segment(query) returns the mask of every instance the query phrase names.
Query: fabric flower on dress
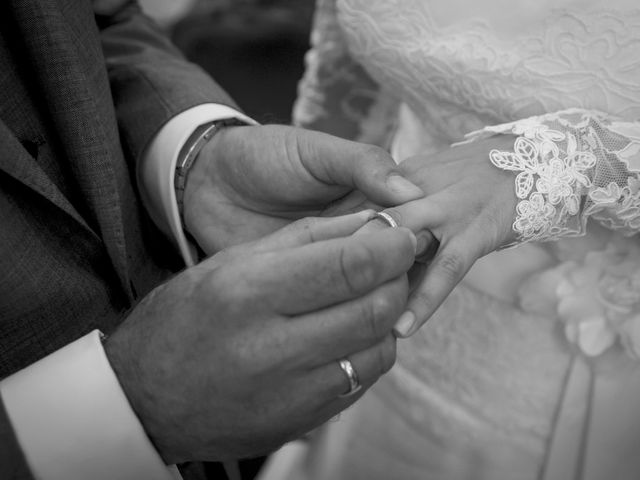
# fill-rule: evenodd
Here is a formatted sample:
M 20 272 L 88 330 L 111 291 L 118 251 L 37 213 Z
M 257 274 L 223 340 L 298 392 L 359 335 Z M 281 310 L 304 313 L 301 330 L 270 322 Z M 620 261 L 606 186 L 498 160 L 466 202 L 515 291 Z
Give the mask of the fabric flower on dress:
M 629 355 L 640 361 L 640 247 L 619 238 L 611 241 L 604 250 L 590 252 L 580 261 L 569 261 L 535 275 L 522 285 L 519 294 L 521 307 L 526 311 L 547 315 L 555 314 L 563 323 L 566 338 L 588 356 L 598 356 L 619 341 Z

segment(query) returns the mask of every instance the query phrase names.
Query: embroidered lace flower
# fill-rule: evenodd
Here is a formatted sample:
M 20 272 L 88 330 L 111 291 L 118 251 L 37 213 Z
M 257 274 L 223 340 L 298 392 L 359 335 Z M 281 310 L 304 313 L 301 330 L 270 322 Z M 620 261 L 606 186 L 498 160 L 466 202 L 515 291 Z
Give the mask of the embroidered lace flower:
M 526 311 L 547 315 L 557 316 L 563 322 L 566 338 L 588 356 L 598 356 L 619 341 L 631 357 L 640 360 L 640 298 L 640 247 L 627 241 L 613 238 L 603 250 L 589 252 L 581 260 L 564 262 L 553 268 L 534 275 L 521 286 L 519 294 L 521 307 Z
M 610 182 L 606 187 L 597 188 L 588 195 L 594 203 L 584 214 L 591 215 L 596 219 L 607 226 L 612 229 L 621 230 L 621 233 L 627 236 L 632 235 L 640 230 L 640 181 L 637 176 L 627 178 L 627 186 L 621 187 L 614 182 Z
M 553 240 L 563 237 L 584 235 L 588 218 L 593 218 L 612 230 L 619 230 L 626 235 L 632 235 L 640 231 L 640 122 L 621 122 L 613 120 L 602 113 L 577 109 L 572 109 L 491 127 L 467 135 L 468 142 L 498 134 L 516 134 L 513 151 L 492 150 L 489 155 L 491 163 L 502 170 L 518 172 L 515 181 L 515 193 L 520 200 L 517 206 L 513 227 L 518 236 L 516 243 Z
M 543 195 L 537 192 L 532 194 L 529 200 L 523 200 L 516 206 L 517 217 L 514 223 L 514 229 L 526 237 L 534 237 L 536 232 L 547 231 L 552 225 L 553 219 L 556 213 L 556 209 L 551 204 L 547 203 Z

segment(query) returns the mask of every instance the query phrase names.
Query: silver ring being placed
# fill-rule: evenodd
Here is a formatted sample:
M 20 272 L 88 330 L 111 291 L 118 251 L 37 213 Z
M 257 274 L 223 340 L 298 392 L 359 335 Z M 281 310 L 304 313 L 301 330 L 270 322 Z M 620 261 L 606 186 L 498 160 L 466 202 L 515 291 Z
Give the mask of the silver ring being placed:
M 386 223 L 392 228 L 398 228 L 399 225 L 397 223 L 392 216 L 385 212 L 379 211 L 381 212 L 376 212 L 373 218 L 374 219 L 378 218 L 382 220 Z
M 349 391 L 344 394 L 340 395 L 340 397 L 346 397 L 350 396 L 354 394 L 361 389 L 357 373 L 352 364 L 348 359 L 345 358 L 338 361 L 340 367 L 347 377 L 349 381 Z

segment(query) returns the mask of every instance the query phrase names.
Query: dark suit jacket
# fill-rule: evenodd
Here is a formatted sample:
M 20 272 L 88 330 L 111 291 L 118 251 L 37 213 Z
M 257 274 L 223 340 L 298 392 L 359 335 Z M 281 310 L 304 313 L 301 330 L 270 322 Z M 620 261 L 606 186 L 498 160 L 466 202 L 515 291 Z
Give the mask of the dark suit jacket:
M 0 5 L 0 378 L 7 376 L 98 327 L 107 333 L 117 327 L 135 301 L 164 279 L 179 262 L 165 238 L 148 221 L 138 199 L 135 182 L 135 164 L 146 144 L 168 119 L 191 106 L 207 102 L 233 104 L 226 95 L 202 70 L 186 62 L 132 1 L 117 0 L 43 0 L 1 0 Z M 5 478 L 30 478 L 0 402 L 0 477 Z

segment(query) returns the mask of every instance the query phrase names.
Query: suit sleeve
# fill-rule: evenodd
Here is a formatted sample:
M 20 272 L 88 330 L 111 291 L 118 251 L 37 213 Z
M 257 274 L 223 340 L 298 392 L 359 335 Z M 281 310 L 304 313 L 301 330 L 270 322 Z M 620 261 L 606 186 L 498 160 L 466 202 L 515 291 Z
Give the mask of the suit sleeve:
M 0 398 L 0 478 L 8 480 L 34 480 L 20 447 L 3 403 Z
M 221 87 L 217 85 L 209 75 L 197 66 L 187 61 L 154 22 L 143 14 L 136 1 L 128 0 L 103 1 L 93 1 L 96 21 L 101 33 L 101 39 L 123 147 L 130 158 L 138 159 L 151 139 L 169 119 L 194 106 L 206 103 L 224 104 L 237 109 L 236 105 Z

